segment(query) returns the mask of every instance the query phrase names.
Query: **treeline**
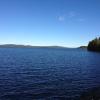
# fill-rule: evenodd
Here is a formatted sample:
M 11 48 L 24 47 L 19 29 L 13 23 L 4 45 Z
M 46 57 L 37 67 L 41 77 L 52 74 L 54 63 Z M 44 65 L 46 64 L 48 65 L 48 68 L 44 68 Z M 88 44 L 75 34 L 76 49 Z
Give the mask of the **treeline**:
M 100 36 L 99 38 L 95 38 L 95 39 L 89 42 L 87 49 L 90 51 L 96 51 L 100 52 Z

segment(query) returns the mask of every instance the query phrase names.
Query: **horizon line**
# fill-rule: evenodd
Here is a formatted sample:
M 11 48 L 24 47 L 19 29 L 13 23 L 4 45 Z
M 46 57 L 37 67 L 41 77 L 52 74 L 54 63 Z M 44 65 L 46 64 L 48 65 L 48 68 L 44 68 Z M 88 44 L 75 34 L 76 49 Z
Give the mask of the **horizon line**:
M 9 45 L 10 46 L 11 45 L 15 46 L 13 45 L 18 46 L 24 46 L 37 47 L 57 47 L 70 48 L 76 48 L 84 46 L 88 46 L 87 45 L 83 45 L 77 46 L 73 47 L 75 46 L 72 47 L 68 46 L 56 45 L 36 45 L 24 44 L 16 44 L 6 43 L 8 44 L 4 43 L 6 44 L 0 44 L 0 46 L 4 46 Z

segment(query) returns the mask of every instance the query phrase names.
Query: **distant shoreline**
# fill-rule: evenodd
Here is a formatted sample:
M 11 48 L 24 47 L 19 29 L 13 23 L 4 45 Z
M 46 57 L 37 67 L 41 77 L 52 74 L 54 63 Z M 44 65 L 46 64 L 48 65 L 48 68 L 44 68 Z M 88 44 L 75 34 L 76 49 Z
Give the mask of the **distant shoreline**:
M 27 45 L 23 45 L 11 44 L 2 44 L 4 45 L 0 45 L 0 48 L 66 48 L 68 47 L 58 46 L 37 46 Z
M 74 47 L 73 48 L 71 47 L 58 46 L 37 46 L 27 45 L 23 45 L 11 44 L 2 44 L 4 45 L 0 45 L 0 48 L 66 48 L 79 49 L 87 49 L 87 46 Z

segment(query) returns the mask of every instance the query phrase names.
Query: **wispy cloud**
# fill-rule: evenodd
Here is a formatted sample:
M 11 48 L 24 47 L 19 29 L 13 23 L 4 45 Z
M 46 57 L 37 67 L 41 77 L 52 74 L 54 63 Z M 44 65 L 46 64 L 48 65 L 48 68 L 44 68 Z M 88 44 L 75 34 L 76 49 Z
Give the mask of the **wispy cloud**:
M 86 19 L 82 18 L 82 16 L 78 13 L 74 11 L 70 11 L 72 12 L 68 12 L 70 13 L 68 14 L 69 18 L 73 19 L 79 22 L 84 22 L 85 20 Z
M 68 17 L 70 17 L 71 18 L 76 16 L 78 14 L 76 12 L 72 11 L 68 13 Z
M 77 21 L 82 22 L 86 21 L 85 20 L 84 18 L 78 18 Z
M 65 16 L 59 16 L 58 19 L 60 21 L 64 21 L 65 20 Z
M 58 17 L 59 22 L 60 21 L 64 21 L 69 18 L 74 18 L 76 16 L 76 12 L 72 11 L 68 12 L 70 13 L 63 14 L 59 16 Z
M 65 14 L 61 14 L 63 15 L 58 16 L 58 20 L 62 22 L 65 21 L 69 20 L 67 21 L 73 21 L 84 22 L 85 20 L 86 19 L 82 18 L 82 16 L 78 13 L 74 11 L 71 11 Z

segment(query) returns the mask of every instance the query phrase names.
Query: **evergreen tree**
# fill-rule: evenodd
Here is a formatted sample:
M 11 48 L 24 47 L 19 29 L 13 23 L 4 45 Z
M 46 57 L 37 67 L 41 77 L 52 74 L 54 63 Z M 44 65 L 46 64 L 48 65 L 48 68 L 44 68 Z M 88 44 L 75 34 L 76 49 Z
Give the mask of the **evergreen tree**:
M 99 38 L 95 38 L 95 39 L 89 42 L 87 50 L 88 49 L 90 51 L 99 51 L 100 53 L 100 36 Z

